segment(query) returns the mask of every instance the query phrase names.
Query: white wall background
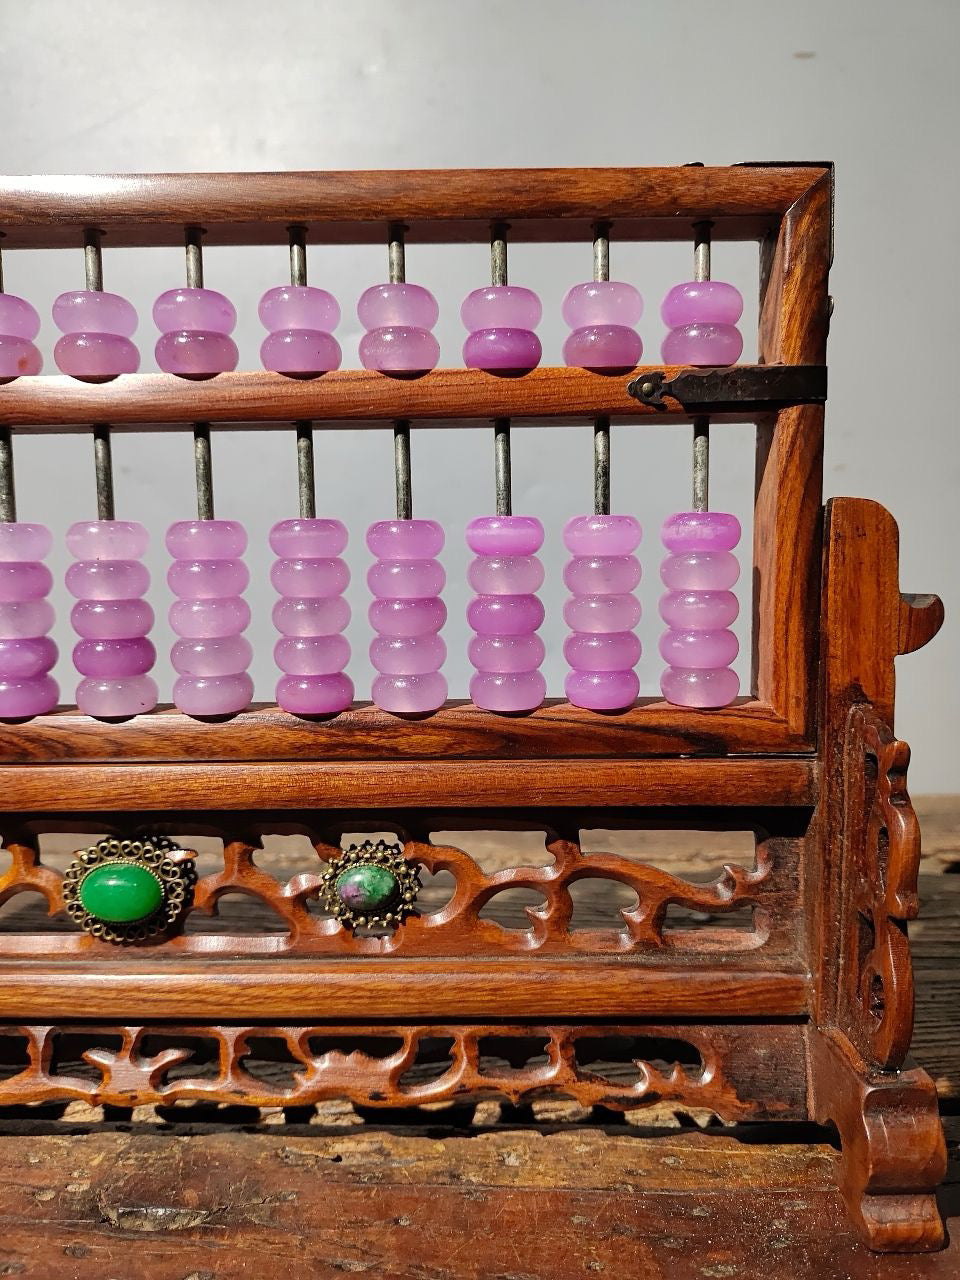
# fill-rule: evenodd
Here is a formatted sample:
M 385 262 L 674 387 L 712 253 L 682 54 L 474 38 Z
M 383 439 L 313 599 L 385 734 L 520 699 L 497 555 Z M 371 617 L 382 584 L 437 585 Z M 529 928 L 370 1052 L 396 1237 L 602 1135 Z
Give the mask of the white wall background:
M 899 661 L 899 731 L 914 743 L 913 790 L 956 791 L 960 776 L 950 745 L 960 706 L 956 641 L 960 602 L 957 496 L 960 468 L 952 379 L 960 330 L 954 248 L 957 236 L 960 5 L 954 0 L 872 0 L 591 1 L 335 0 L 0 0 L 2 169 L 9 173 L 478 166 L 633 165 L 833 158 L 839 183 L 825 491 L 878 498 L 901 522 L 902 586 L 943 595 L 949 623 L 926 651 Z M 281 433 L 215 440 L 218 515 L 245 519 L 250 530 L 257 692 L 268 699 L 274 679 L 265 533 L 274 520 L 296 513 L 293 440 Z M 462 524 L 492 506 L 490 433 L 422 434 L 414 440 L 415 506 L 446 523 L 451 693 L 466 691 Z M 562 685 L 562 521 L 591 502 L 589 431 L 515 434 L 515 510 L 536 512 L 547 525 L 548 676 L 552 694 Z M 344 434 L 317 438 L 319 506 L 352 526 L 353 673 L 362 697 L 367 683 L 363 529 L 392 510 L 390 433 Z M 656 689 L 657 529 L 666 512 L 687 505 L 687 432 L 655 427 L 614 437 L 614 507 L 638 513 L 645 524 L 645 692 Z M 169 691 L 162 531 L 170 519 L 193 515 L 190 436 L 119 437 L 115 444 L 118 515 L 142 519 L 151 528 L 160 687 Z M 88 441 L 17 441 L 20 518 L 47 520 L 57 533 L 93 512 L 93 480 Z M 208 251 L 206 279 L 237 303 L 241 367 L 259 367 L 256 301 L 288 268 L 283 250 Z M 408 252 L 408 276 L 431 287 L 441 302 L 442 363 L 460 363 L 459 300 L 487 277 L 486 250 L 480 247 Z M 590 275 L 590 247 L 516 246 L 510 279 L 536 287 L 543 297 L 545 362 L 557 363 L 564 332 L 558 305 L 567 286 Z M 143 369 L 153 369 L 151 298 L 182 279 L 182 256 L 158 250 L 105 254 L 106 286 L 129 296 L 140 310 Z M 641 328 L 650 360 L 659 359 L 659 301 L 669 284 L 688 275 L 684 246 L 613 246 L 613 275 L 636 282 L 648 302 Z M 330 287 L 342 301 L 345 366 L 357 366 L 355 296 L 385 275 L 385 253 L 313 247 L 310 281 Z M 41 346 L 53 371 L 50 302 L 64 288 L 83 287 L 81 254 L 6 254 L 7 289 L 31 298 L 45 319 Z M 713 504 L 746 514 L 753 469 L 748 430 L 716 429 Z M 752 246 L 719 246 L 714 270 L 756 300 L 755 254 Z M 59 678 L 70 695 L 69 629 L 61 628 Z

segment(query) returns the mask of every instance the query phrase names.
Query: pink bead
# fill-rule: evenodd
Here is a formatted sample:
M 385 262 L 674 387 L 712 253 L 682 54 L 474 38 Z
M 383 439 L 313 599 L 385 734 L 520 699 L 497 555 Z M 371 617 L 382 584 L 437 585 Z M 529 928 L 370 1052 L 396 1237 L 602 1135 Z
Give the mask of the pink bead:
M 114 520 L 86 521 L 72 524 L 66 533 L 66 545 L 71 554 L 79 560 L 101 560 L 105 561 L 134 560 L 142 558 L 148 548 L 149 536 L 144 526 L 138 522 Z
M 298 329 L 287 329 L 268 334 L 261 344 L 260 353 L 261 362 L 265 369 L 284 374 L 299 376 L 312 375 L 339 369 L 342 359 L 342 352 L 339 343 L 332 334 L 316 330 Z
M 473 560 L 468 568 L 468 583 L 478 594 L 524 594 L 536 592 L 544 582 L 544 569 L 539 559 L 533 555 L 509 556 L 498 556 L 482 555 Z
M 375 596 L 393 599 L 414 599 L 439 595 L 445 585 L 446 575 L 442 565 L 435 559 L 416 560 L 378 560 L 368 570 L 367 583 L 371 593 Z
M 128 600 L 143 595 L 149 586 L 149 572 L 141 562 L 132 560 L 120 561 L 89 561 L 75 561 L 68 569 L 65 578 L 67 589 L 77 598 L 83 600 Z
M 579 595 L 624 593 L 632 591 L 638 584 L 641 578 L 641 566 L 635 555 L 617 555 L 613 556 L 594 556 L 574 557 L 565 565 L 563 577 L 565 585 L 575 594 Z
M 207 677 L 181 676 L 174 684 L 173 699 L 178 708 L 186 714 L 201 717 L 234 714 L 244 709 L 253 697 L 253 681 L 246 672 L 236 674 Z
M 247 535 L 243 525 L 236 520 L 198 520 L 177 521 L 168 528 L 165 538 L 165 545 L 171 555 L 179 559 L 221 559 L 242 556 L 247 547 Z
M 342 596 L 323 599 L 282 599 L 277 601 L 272 610 L 272 621 L 277 630 L 284 636 L 317 636 L 338 634 L 348 625 L 351 615 L 350 605 Z
M 249 573 L 244 562 L 238 559 L 211 559 L 207 560 L 177 560 L 172 563 L 167 574 L 167 583 L 173 593 L 182 599 L 194 600 L 199 599 L 232 597 L 240 594 L 248 585 Z
M 729 326 L 738 324 L 743 311 L 743 298 L 733 285 L 720 281 L 710 281 L 687 282 L 676 285 L 666 295 L 661 306 L 661 316 L 667 327 L 672 329 L 692 324 L 716 324 Z
M 0 562 L 27 562 L 41 560 L 48 554 L 52 544 L 52 535 L 47 527 L 39 524 L 23 522 L 0 522 Z
M 701 670 L 667 667 L 661 677 L 661 690 L 665 699 L 675 705 L 706 709 L 726 706 L 739 695 L 739 678 L 728 666 L 711 670 Z
M 335 297 L 325 290 L 310 286 L 281 285 L 270 289 L 262 296 L 258 308 L 258 315 L 264 327 L 271 333 L 287 330 L 307 330 L 320 331 L 329 335 L 339 324 L 341 316 L 340 307 Z
M 18 336 L 0 335 L 0 378 L 6 379 L 39 374 L 43 364 L 41 353 L 32 342 Z
M 612 672 L 634 668 L 641 655 L 641 642 L 633 630 L 624 632 L 590 633 L 575 632 L 567 637 L 564 643 L 564 657 L 571 668 L 583 672 Z
M 724 366 L 736 363 L 742 353 L 743 347 L 742 336 L 736 326 L 696 323 L 673 329 L 664 338 L 661 349 L 662 363 L 671 365 Z
M 270 579 L 275 591 L 284 596 L 302 598 L 323 598 L 338 595 L 343 592 L 350 580 L 349 570 L 345 562 L 338 558 L 305 559 L 279 559 L 271 568 Z
M 155 348 L 155 358 L 162 371 L 189 378 L 206 378 L 235 369 L 239 359 L 238 349 L 231 338 L 221 333 L 198 331 L 174 331 L 165 333 L 158 339 Z
M 426 559 L 437 555 L 444 546 L 444 535 L 442 527 L 436 521 L 419 519 L 381 521 L 370 526 L 366 536 L 368 549 L 380 559 Z
M 0 602 L 14 603 L 41 599 L 48 595 L 53 583 L 52 574 L 45 564 L 38 561 L 27 562 L 16 561 L 14 562 L 0 562 Z
M 471 663 L 480 673 L 504 673 L 509 674 L 533 671 L 541 665 L 545 656 L 545 646 L 543 640 L 534 633 L 519 635 L 476 635 L 469 641 L 468 654 Z
M 382 635 L 392 637 L 404 637 L 431 634 L 440 630 L 446 621 L 447 611 L 442 599 L 435 598 L 402 600 L 377 599 L 371 603 L 368 613 L 369 622 L 373 629 Z
M 469 690 L 471 699 L 477 707 L 494 712 L 505 713 L 533 710 L 541 704 L 546 694 L 546 682 L 539 669 L 513 673 L 500 673 L 478 672 L 471 678 Z
M 474 518 L 466 528 L 466 539 L 468 547 L 477 554 L 487 556 L 523 556 L 535 554 L 543 544 L 544 536 L 543 526 L 537 518 L 525 516 L 491 516 Z
M 433 711 L 443 705 L 447 695 L 447 681 L 440 671 L 425 674 L 393 675 L 380 675 L 373 681 L 372 698 L 376 705 L 386 711 L 396 714 L 415 714 Z
M 182 638 L 175 642 L 171 650 L 171 665 L 180 676 L 211 677 L 228 676 L 245 671 L 252 659 L 253 651 L 249 641 L 243 635 L 236 634 L 221 637 L 207 638 Z
M 432 333 L 425 329 L 412 327 L 394 326 L 375 329 L 364 334 L 359 343 L 359 357 L 364 368 L 383 372 L 412 373 L 429 371 L 437 366 L 440 354 L 439 343 Z
M 563 359 L 567 366 L 588 369 L 602 369 L 606 368 L 629 369 L 638 364 L 643 352 L 642 340 L 635 330 L 621 326 L 608 325 L 586 327 L 575 330 L 566 338 L 563 348 Z
M 40 329 L 40 317 L 35 308 L 27 301 L 15 295 L 0 293 L 0 334 L 10 337 L 19 337 L 30 342 L 37 337 Z
M 118 678 L 141 675 L 150 671 L 156 661 L 156 651 L 151 641 L 144 637 L 105 640 L 81 639 L 73 649 L 73 665 L 81 675 L 92 677 L 114 677 Z
M 269 535 L 270 548 L 279 556 L 322 558 L 339 556 L 347 546 L 348 536 L 346 528 L 340 521 L 326 518 L 302 518 L 282 521 L 273 526 Z
M 45 598 L 13 602 L 0 602 L 0 639 L 19 639 L 45 635 L 54 624 L 55 616 L 52 605 Z
M 490 328 L 475 331 L 468 336 L 463 347 L 463 357 L 466 367 L 492 371 L 502 370 L 517 371 L 534 369 L 539 364 L 542 354 L 542 347 L 539 339 L 533 331 L 517 328 Z
M 739 644 L 734 632 L 725 629 L 680 631 L 670 629 L 661 636 L 659 647 L 661 656 L 669 666 L 699 669 L 727 667 L 738 657 Z
M 741 535 L 741 525 L 733 514 L 714 512 L 681 512 L 668 517 L 662 526 L 661 535 L 665 547 L 672 552 L 703 551 L 729 551 L 738 545 Z
M 237 635 L 249 625 L 251 615 L 248 603 L 240 595 L 231 597 L 176 600 L 169 609 L 169 622 L 175 634 L 188 639 L 212 639 Z
M 92 599 L 78 601 L 71 613 L 71 623 L 76 633 L 83 638 L 93 640 L 125 640 L 147 635 L 153 626 L 154 612 L 149 603 L 141 599 L 129 599 L 107 600 Z
M 145 674 L 131 677 L 92 677 L 82 680 L 77 687 L 76 696 L 78 708 L 83 714 L 98 718 L 123 718 L 148 712 L 154 708 L 158 700 L 157 686 L 150 676 Z
M 138 324 L 137 312 L 129 301 L 117 294 L 101 291 L 84 290 L 64 292 L 53 303 L 52 314 L 55 325 L 64 334 L 94 334 L 117 335 L 130 339 L 135 332 Z
M 564 620 L 573 632 L 618 632 L 632 630 L 640 620 L 641 612 L 640 602 L 631 594 L 571 596 L 565 604 L 563 611 Z
M 439 315 L 438 305 L 433 295 L 423 287 L 409 282 L 375 284 L 364 291 L 357 303 L 357 315 L 365 330 L 373 330 L 386 327 L 411 327 L 430 331 L 436 325 Z
M 326 715 L 335 714 L 350 707 L 354 698 L 354 686 L 349 677 L 342 672 L 322 675 L 284 675 L 277 684 L 276 694 L 278 705 L 287 712 L 298 715 Z
M 400 637 L 376 636 L 371 642 L 369 649 L 370 661 L 377 671 L 385 675 L 422 675 L 437 671 L 442 667 L 447 655 L 446 642 L 437 634 Z
M 643 298 L 631 284 L 615 281 L 591 281 L 573 286 L 564 297 L 561 310 L 564 321 L 572 329 L 596 326 L 622 326 L 631 328 L 638 323 L 643 313 Z
M 472 629 L 481 635 L 497 635 L 506 636 L 523 635 L 542 626 L 545 614 L 543 605 L 537 596 L 530 594 L 517 595 L 499 595 L 477 596 L 468 604 L 467 619 Z
M 574 516 L 564 525 L 563 536 L 564 545 L 574 556 L 613 556 L 628 555 L 635 551 L 641 542 L 642 530 L 638 521 L 633 516 L 605 515 Z
M 625 709 L 631 706 L 639 694 L 639 679 L 632 669 L 597 672 L 572 669 L 565 678 L 565 695 L 568 701 L 574 705 L 587 709 L 600 711 Z
M 0 679 L 0 719 L 17 719 L 44 714 L 50 711 L 57 705 L 59 690 L 55 681 L 48 675 L 41 675 L 37 677 Z
M 54 641 L 47 636 L 38 636 L 10 639 L 0 639 L 0 680 L 31 679 L 48 673 L 58 658 L 58 649 Z
M 668 592 L 661 597 L 659 608 L 660 616 L 671 628 L 679 630 L 706 630 L 726 628 L 736 619 L 738 612 L 737 598 L 731 591 Z
M 230 335 L 235 328 L 237 317 L 233 304 L 222 294 L 212 289 L 189 287 L 181 287 L 166 291 L 157 298 L 153 306 L 152 315 L 157 328 L 164 334 L 174 331 L 190 331 L 224 335 Z
M 294 637 L 283 637 L 277 641 L 274 650 L 274 660 L 283 673 L 298 676 L 325 676 L 339 673 L 349 661 L 351 652 L 349 643 L 343 635 L 329 635 Z
M 101 379 L 137 372 L 140 362 L 139 352 L 129 338 L 114 334 L 93 332 L 64 334 L 58 341 L 54 349 L 55 362 L 62 373 L 79 378 Z
M 736 557 L 727 551 L 689 551 L 684 553 L 671 555 L 665 558 L 661 567 L 661 578 L 665 586 L 672 590 L 686 591 L 695 590 L 723 590 L 731 587 L 738 581 L 740 569 Z
M 537 294 L 528 288 L 509 285 L 488 285 L 473 291 L 465 298 L 461 306 L 461 320 L 469 332 L 498 329 L 515 330 L 534 330 L 542 318 L 542 305 Z

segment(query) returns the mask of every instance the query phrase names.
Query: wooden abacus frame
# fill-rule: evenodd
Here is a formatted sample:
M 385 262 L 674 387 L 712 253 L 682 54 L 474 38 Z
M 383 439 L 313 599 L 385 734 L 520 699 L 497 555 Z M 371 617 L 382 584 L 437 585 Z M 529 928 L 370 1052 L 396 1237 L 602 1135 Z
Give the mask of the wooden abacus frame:
M 225 836 L 224 871 L 199 882 L 193 910 L 214 911 L 223 892 L 240 890 L 268 901 L 289 927 L 283 938 L 179 936 L 125 952 L 80 933 L 0 935 L 0 1016 L 28 1042 L 24 1070 L 0 1083 L 0 1102 L 72 1097 L 123 1104 L 202 1097 L 264 1105 L 339 1095 L 386 1106 L 485 1092 L 517 1100 L 552 1091 L 617 1108 L 670 1099 L 733 1119 L 812 1119 L 836 1123 L 841 1140 L 840 1186 L 866 1240 L 877 1249 L 934 1249 L 943 1237 L 932 1194 L 946 1160 L 932 1081 L 905 1061 L 913 1016 L 906 919 L 915 913 L 919 837 L 905 788 L 906 748 L 892 737 L 894 657 L 930 640 L 943 620 L 939 600 L 899 593 L 896 526 L 876 503 L 836 498 L 822 510 L 823 402 L 816 389 L 778 399 L 777 368 L 823 369 L 832 242 L 832 170 L 824 164 L 702 168 L 127 176 L 0 180 L 2 248 L 79 247 L 86 229 L 101 229 L 106 247 L 182 245 L 185 227 L 203 226 L 205 244 L 285 244 L 290 225 L 304 226 L 312 244 L 385 243 L 389 224 L 403 221 L 408 242 L 486 242 L 492 222 L 508 222 L 512 241 L 588 241 L 598 220 L 611 222 L 616 239 L 689 240 L 693 221 L 712 220 L 714 240 L 759 240 L 762 249 L 758 366 L 742 366 L 708 410 L 712 421 L 756 422 L 753 694 L 720 711 L 685 710 L 648 698 L 621 715 L 597 715 L 554 700 L 527 716 L 498 716 L 459 702 L 411 723 L 364 704 L 322 723 L 301 720 L 265 706 L 210 724 L 167 709 L 109 726 L 68 710 L 0 727 L 0 808 L 13 865 L 0 884 L 0 899 L 33 890 L 62 913 L 61 878 L 37 854 L 39 830 L 215 831 Z M 660 406 L 627 394 L 628 377 L 544 367 L 519 379 L 445 368 L 409 381 L 349 370 L 302 382 L 259 371 L 188 383 L 166 375 L 130 375 L 96 386 L 61 377 L 24 378 L 0 387 L 0 423 L 16 432 L 188 429 L 198 420 L 229 430 L 313 421 L 318 428 L 389 427 L 396 418 L 443 430 L 508 416 L 517 426 L 609 416 L 614 423 L 689 422 L 695 409 L 668 394 Z M 307 911 L 319 877 L 306 873 L 280 887 L 252 857 L 261 831 L 308 830 L 321 857 L 333 856 L 341 832 L 363 827 L 404 832 L 407 857 L 455 873 L 457 892 L 442 913 L 405 923 L 392 940 L 355 936 Z M 746 827 L 757 832 L 756 868 L 728 868 L 714 885 L 691 884 L 642 863 L 580 850 L 579 827 L 588 825 Z M 430 844 L 430 831 L 472 826 L 545 826 L 554 865 L 485 874 L 462 850 Z M 570 932 L 570 884 L 592 874 L 630 885 L 640 899 L 621 931 Z M 103 1072 L 98 1085 L 54 1070 L 54 1037 L 79 1023 L 88 1033 L 119 1032 L 123 1044 L 84 1055 Z M 217 1079 L 167 1079 L 186 1049 L 146 1053 L 143 1039 L 161 1029 L 169 1037 L 214 1036 L 220 1049 Z M 627 1089 L 585 1068 L 578 1044 L 601 1036 L 633 1037 L 641 1079 Z M 249 1036 L 278 1038 L 304 1070 L 285 1094 L 258 1084 L 243 1068 Z M 751 906 L 756 929 L 749 943 L 728 928 L 675 934 L 663 928 L 670 904 L 714 913 Z M 519 934 L 482 918 L 483 905 L 509 886 L 536 887 L 548 900 Z M 483 1042 L 541 1035 L 546 1064 L 484 1070 Z M 452 1066 L 434 1082 L 411 1089 L 402 1082 L 422 1043 L 447 1036 Z M 663 1044 L 692 1044 L 702 1072 L 657 1067 Z M 370 1036 L 393 1037 L 392 1054 L 369 1053 Z M 356 1052 L 316 1049 L 317 1037 L 347 1045 L 355 1036 Z M 650 367 L 670 382 L 685 371 Z

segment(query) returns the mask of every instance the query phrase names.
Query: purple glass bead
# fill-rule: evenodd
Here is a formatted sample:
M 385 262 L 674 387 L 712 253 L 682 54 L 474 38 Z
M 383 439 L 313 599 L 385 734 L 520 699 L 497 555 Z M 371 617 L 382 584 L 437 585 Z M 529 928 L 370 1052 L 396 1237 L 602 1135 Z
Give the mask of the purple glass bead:
M 743 299 L 738 290 L 731 284 L 714 280 L 685 282 L 674 286 L 666 295 L 661 306 L 661 316 L 664 323 L 671 329 L 694 324 L 714 324 L 728 326 L 737 325 L 743 312 Z
M 390 637 L 404 637 L 431 634 L 440 630 L 446 622 L 447 612 L 442 599 L 434 597 L 423 599 L 377 599 L 370 604 L 368 615 L 370 624 L 379 634 Z
M 98 718 L 123 718 L 148 712 L 154 708 L 158 700 L 158 690 L 154 680 L 148 674 L 128 677 L 89 677 L 79 682 L 76 693 L 77 707 L 83 714 Z
M 661 597 L 659 607 L 660 617 L 672 628 L 678 630 L 710 630 L 728 627 L 736 618 L 738 613 L 738 604 L 736 596 L 728 590 L 723 591 L 669 592 Z
M 173 700 L 177 707 L 186 714 L 201 717 L 234 714 L 243 710 L 251 701 L 253 694 L 253 681 L 247 672 L 207 677 L 180 676 L 174 685 Z
M 442 565 L 435 559 L 415 560 L 378 560 L 368 570 L 367 585 L 374 596 L 392 599 L 414 599 L 439 595 L 445 585 L 446 575 Z
M 574 556 L 619 556 L 632 554 L 639 545 L 642 537 L 642 527 L 633 516 L 609 515 L 585 515 L 571 518 L 564 527 L 563 534 L 564 545 Z
M 240 633 L 221 637 L 182 638 L 175 642 L 171 650 L 171 664 L 179 675 L 202 677 L 230 676 L 245 671 L 252 659 L 253 651 L 250 642 Z
M 77 598 L 83 600 L 128 600 L 143 595 L 149 586 L 149 572 L 143 564 L 134 560 L 115 561 L 97 560 L 75 561 L 68 569 L 65 578 L 67 589 Z
M 286 674 L 300 676 L 325 676 L 339 673 L 346 665 L 350 658 L 350 646 L 345 637 L 339 634 L 317 636 L 283 637 L 277 641 L 274 650 L 274 659 L 280 670 Z
M 155 357 L 161 370 L 184 377 L 202 379 L 235 369 L 239 359 L 238 349 L 232 338 L 222 333 L 199 331 L 174 331 L 165 333 L 158 339 L 155 348 Z
M 625 369 L 632 368 L 639 363 L 643 352 L 643 343 L 638 333 L 630 328 L 614 325 L 597 325 L 574 330 L 564 342 L 563 356 L 566 366 L 588 369 L 616 368 Z
M 507 713 L 532 710 L 541 704 L 546 694 L 546 682 L 541 672 L 535 669 L 518 672 L 496 673 L 478 671 L 471 679 L 469 688 L 471 700 L 480 708 L 494 712 Z
M 330 334 L 338 326 L 341 316 L 340 307 L 335 297 L 326 290 L 310 286 L 282 285 L 270 289 L 262 296 L 258 308 L 258 315 L 264 327 L 272 334 L 286 330 L 311 330 Z M 204 325 L 203 328 L 216 328 L 216 325 Z M 232 327 L 222 332 L 232 332 Z M 173 327 L 186 327 L 181 324 Z
M 736 363 L 742 353 L 743 347 L 742 335 L 735 326 L 704 323 L 694 323 L 670 330 L 664 339 L 661 348 L 662 363 L 670 365 L 725 366 Z
M 532 632 L 520 635 L 476 635 L 469 641 L 468 654 L 471 663 L 479 673 L 519 673 L 533 671 L 541 665 L 545 656 L 545 646 L 543 640 L 536 634 Z
M 32 637 L 0 639 L 0 681 L 30 679 L 47 674 L 58 659 L 58 650 L 54 641 L 46 635 L 37 635 Z
M 518 330 L 525 331 L 535 329 L 542 317 L 542 304 L 537 294 L 528 288 L 510 285 L 488 285 L 472 291 L 464 300 L 461 306 L 461 319 L 466 329 L 471 333 L 487 330 Z
M 369 623 L 378 634 L 371 645 L 371 660 L 380 673 L 371 687 L 374 702 L 384 710 L 399 714 L 435 710 L 446 699 L 446 679 L 438 672 L 447 650 L 436 634 L 446 622 L 447 610 L 439 594 L 446 580 L 443 568 L 433 556 L 443 547 L 443 529 L 433 521 L 398 520 L 377 522 L 367 532 L 367 545 L 379 558 L 368 572 L 368 584 L 375 597 L 368 610 Z M 409 644 L 429 637 L 437 643 Z
M 45 635 L 54 624 L 55 616 L 52 605 L 45 599 L 11 602 L 0 602 L 0 639 L 13 639 L 28 638 Z
M 661 675 L 661 690 L 664 697 L 670 704 L 704 709 L 724 707 L 739 695 L 739 677 L 728 666 L 709 670 L 667 667 Z
M 0 378 L 7 379 L 40 374 L 43 363 L 41 353 L 31 341 L 18 336 L 0 335 Z
M 351 611 L 348 602 L 341 596 L 322 599 L 279 599 L 272 608 L 272 620 L 275 627 L 283 636 L 314 636 L 333 635 L 342 632 L 350 621 Z
M 312 375 L 339 369 L 342 359 L 342 352 L 339 344 L 332 334 L 323 331 L 302 329 L 288 329 L 271 333 L 263 340 L 260 350 L 261 362 L 266 370 L 291 375 Z
M 240 595 L 220 598 L 186 599 L 174 601 L 169 610 L 169 622 L 175 634 L 186 639 L 212 639 L 237 635 L 249 625 L 251 614 L 248 603 Z
M 369 649 L 370 661 L 377 671 L 385 675 L 424 675 L 440 670 L 448 653 L 444 640 L 436 633 L 401 637 L 377 636 L 371 641 Z
M 364 334 L 359 343 L 359 354 L 362 365 L 367 369 L 389 373 L 416 373 L 429 371 L 437 366 L 440 354 L 439 343 L 432 333 L 422 328 L 394 326 L 375 329 Z
M 47 526 L 26 522 L 0 522 L 0 562 L 27 562 L 41 560 L 48 554 L 52 544 L 52 536 Z
M 154 611 L 147 601 L 140 599 L 126 599 L 110 600 L 93 599 L 77 601 L 71 613 L 71 622 L 74 630 L 81 638 L 93 640 L 126 640 L 146 636 L 154 625 Z
M 379 708 L 395 714 L 420 714 L 435 710 L 444 704 L 447 694 L 447 681 L 440 671 L 421 674 L 387 675 L 381 674 L 374 680 L 372 688 L 372 699 Z
M 564 620 L 573 632 L 595 633 L 630 631 L 638 624 L 641 614 L 640 602 L 631 594 L 619 594 L 572 596 L 565 603 L 563 611 Z
M 570 328 L 574 330 L 594 326 L 622 326 L 632 329 L 639 321 L 643 313 L 643 298 L 631 284 L 615 281 L 591 281 L 573 286 L 565 296 L 561 308 L 563 319 Z
M 346 709 L 352 704 L 354 697 L 354 684 L 344 672 L 338 672 L 321 675 L 284 675 L 277 684 L 276 695 L 278 705 L 287 712 L 298 715 L 331 715 Z
M 565 565 L 563 577 L 565 585 L 575 594 L 580 595 L 625 593 L 633 591 L 641 579 L 641 568 L 639 560 L 633 555 L 574 557 Z
M 565 679 L 565 696 L 570 703 L 585 709 L 601 711 L 626 709 L 631 706 L 638 696 L 640 685 L 635 671 L 631 669 L 596 672 L 581 670 L 570 670 Z
M 55 325 L 63 334 L 99 334 L 121 336 L 129 339 L 136 331 L 138 323 L 137 311 L 129 301 L 117 294 L 101 291 L 84 290 L 64 292 L 53 303 L 52 314 Z
M 680 512 L 668 517 L 662 526 L 661 535 L 664 546 L 671 552 L 704 551 L 729 551 L 738 545 L 741 535 L 741 525 L 733 514 L 706 511 L 702 512 Z
M 731 588 L 738 581 L 740 569 L 738 559 L 728 551 L 688 551 L 666 557 L 661 565 L 661 578 L 665 586 L 672 590 L 686 591 L 695 590 L 722 590 Z
M 439 309 L 435 298 L 426 288 L 412 283 L 399 282 L 374 285 L 364 291 L 357 303 L 357 315 L 365 330 L 400 327 L 430 330 L 436 325 L 439 315 Z
M 419 519 L 399 520 L 381 521 L 371 525 L 367 532 L 366 539 L 368 549 L 380 559 L 426 559 L 437 555 L 444 546 L 444 535 L 442 527 L 436 521 Z
M 151 670 L 156 660 L 156 651 L 151 641 L 145 637 L 110 639 L 81 639 L 73 649 L 73 665 L 81 675 L 89 677 L 110 677 L 119 678 L 143 675 Z
M 341 521 L 325 518 L 298 518 L 279 522 L 272 527 L 269 536 L 270 547 L 278 556 L 291 558 L 298 557 L 323 558 L 339 556 L 347 546 L 348 536 L 346 528 Z
M 35 677 L 0 679 L 0 719 L 17 719 L 44 714 L 50 711 L 57 705 L 59 690 L 55 681 L 48 674 Z
M 299 598 L 323 598 L 341 594 L 349 584 L 350 576 L 346 562 L 338 558 L 303 558 L 291 559 L 286 558 L 275 561 L 270 572 L 270 579 L 274 588 L 280 595 Z
M 476 596 L 467 606 L 467 620 L 472 629 L 480 635 L 493 635 L 506 636 L 523 635 L 536 630 L 542 625 L 545 614 L 543 605 L 537 596 L 530 594 L 517 595 L 494 595 Z
M 65 333 L 58 341 L 54 349 L 55 363 L 62 373 L 78 378 L 108 378 L 137 372 L 140 362 L 139 351 L 129 338 L 109 333 Z
M 539 364 L 542 354 L 540 339 L 533 331 L 516 328 L 490 328 L 476 331 L 468 336 L 463 347 L 463 357 L 466 367 L 490 371 L 505 370 L 531 370 Z
M 525 556 L 535 554 L 543 544 L 544 536 L 543 526 L 537 518 L 526 516 L 489 516 L 476 518 L 469 523 L 466 530 L 467 546 L 476 554 L 484 556 Z
M 243 560 L 237 559 L 200 559 L 194 560 L 175 560 L 168 569 L 167 582 L 172 592 L 181 599 L 190 600 L 231 597 L 241 594 L 249 583 L 249 573 Z
M 641 657 L 641 641 L 633 631 L 624 632 L 588 633 L 576 632 L 568 635 L 564 643 L 564 656 L 570 667 L 580 672 L 615 672 L 633 668 Z
M 479 594 L 526 594 L 535 592 L 543 585 L 544 571 L 541 561 L 534 555 L 508 556 L 482 555 L 473 560 L 468 568 L 468 583 Z
M 734 633 L 726 629 L 679 631 L 670 629 L 662 635 L 659 646 L 660 654 L 669 666 L 697 669 L 709 669 L 729 666 L 738 657 L 739 643 Z
M 38 561 L 16 561 L 12 562 L 0 562 L 0 602 L 13 603 L 43 599 L 50 591 L 53 581 L 52 574 L 46 565 Z
M 66 545 L 71 554 L 79 560 L 100 560 L 104 561 L 135 560 L 142 558 L 148 547 L 149 536 L 144 526 L 138 522 L 115 520 L 77 522 L 69 527 L 66 536 Z
M 248 540 L 244 526 L 240 522 L 231 520 L 198 519 L 176 522 L 168 528 L 165 538 L 165 547 L 171 555 L 179 559 L 222 559 L 242 556 L 246 549 Z
M 17 337 L 32 342 L 38 335 L 40 328 L 40 318 L 38 312 L 29 302 L 15 295 L 0 293 L 0 334 L 10 337 Z
M 222 294 L 212 289 L 189 287 L 180 287 L 163 292 L 155 301 L 152 312 L 154 322 L 163 335 L 176 331 L 189 331 L 209 334 L 230 335 L 235 328 L 237 317 L 234 305 Z

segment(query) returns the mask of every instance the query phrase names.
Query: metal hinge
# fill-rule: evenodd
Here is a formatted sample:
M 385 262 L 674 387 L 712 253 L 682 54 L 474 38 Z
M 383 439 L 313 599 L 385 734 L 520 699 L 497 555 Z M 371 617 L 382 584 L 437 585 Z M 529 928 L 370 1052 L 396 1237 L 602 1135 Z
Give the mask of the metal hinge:
M 667 410 L 666 397 L 677 401 L 685 408 L 704 413 L 731 409 L 762 410 L 789 404 L 823 403 L 827 394 L 827 367 L 811 365 L 769 365 L 685 370 L 667 382 L 665 372 L 656 370 L 640 375 L 627 384 L 627 393 L 643 404 L 659 410 Z

